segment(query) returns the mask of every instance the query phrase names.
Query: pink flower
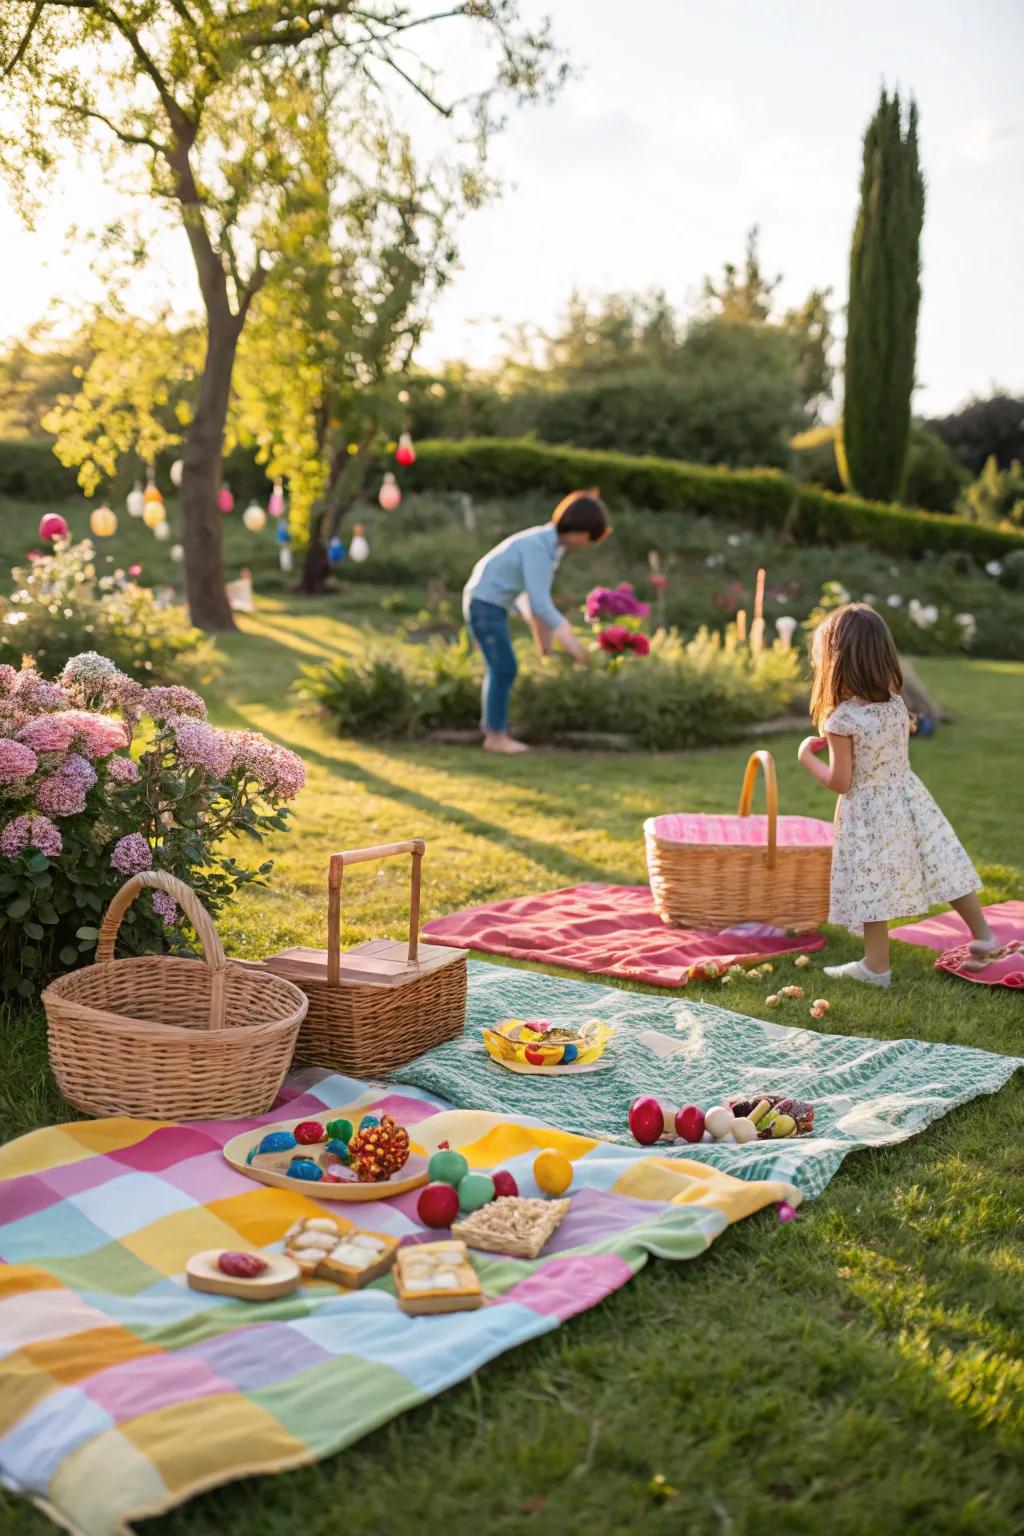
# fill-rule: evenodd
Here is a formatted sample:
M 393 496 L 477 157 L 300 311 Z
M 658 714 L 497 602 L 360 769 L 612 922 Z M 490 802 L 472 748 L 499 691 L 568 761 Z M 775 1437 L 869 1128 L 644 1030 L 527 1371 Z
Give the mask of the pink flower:
M 598 636 L 598 645 L 606 652 L 613 655 L 621 654 L 630 648 L 633 637 L 632 632 L 623 626 L 615 625 L 602 630 Z
M 653 573 L 650 579 L 652 588 L 657 591 L 662 592 L 666 590 L 669 584 L 669 579 L 667 575 L 663 573 Z
M 233 736 L 234 766 L 243 770 L 247 777 L 253 778 L 265 792 L 286 800 L 293 799 L 305 784 L 305 770 L 301 759 L 288 749 L 275 745 L 257 732 L 239 732 Z
M 650 613 L 650 605 L 636 598 L 632 584 L 623 582 L 615 588 L 594 588 L 587 596 L 585 603 L 585 615 L 588 621 L 592 623 L 602 618 L 615 617 L 627 617 L 642 618 Z
M 75 728 L 75 738 L 80 744 L 87 757 L 101 758 L 127 746 L 129 739 L 127 727 L 121 722 L 110 717 L 78 710 L 67 710 L 55 718 L 72 722 Z
M 205 719 L 207 714 L 206 706 L 201 697 L 192 690 L 180 685 L 150 687 L 145 691 L 144 706 L 146 713 L 156 719 L 165 719 L 173 715 L 191 716 L 200 719 Z
M 178 919 L 178 908 L 176 902 L 166 893 L 155 889 L 152 893 L 152 903 L 154 910 L 162 919 L 166 927 L 175 926 Z
M 8 664 L 0 664 L 0 696 L 7 696 L 13 693 L 18 676 L 16 669 Z
M 109 659 L 91 650 L 72 657 L 65 665 L 60 675 L 60 684 L 71 694 L 79 699 L 92 697 L 97 694 L 102 694 L 113 699 L 117 692 L 117 685 L 121 677 L 119 670 Z
M 0 740 L 0 784 L 28 778 L 37 769 L 38 761 L 35 751 L 18 741 L 5 738 Z
M 77 787 L 87 791 L 96 784 L 98 775 L 88 759 L 76 753 L 69 753 L 59 768 L 59 775 Z
M 230 736 L 202 721 L 189 718 L 172 716 L 166 722 L 173 731 L 179 760 L 185 765 L 204 768 L 218 780 L 224 779 L 232 767 L 234 750 Z
M 649 653 L 650 649 L 650 642 L 647 636 L 639 633 L 635 633 L 631 635 L 630 646 L 634 653 L 641 655 L 645 655 Z
M 36 716 L 18 731 L 18 740 L 38 752 L 66 752 L 76 735 L 76 725 L 74 721 L 58 714 Z
M 134 564 L 128 567 L 128 575 L 134 578 L 141 575 L 142 569 L 141 564 Z
M 111 866 L 125 875 L 130 876 L 150 868 L 152 864 L 152 855 L 149 843 L 141 833 L 131 833 L 119 839 L 112 852 L 110 860 Z
M 136 782 L 139 777 L 139 768 L 133 759 L 126 757 L 114 756 L 109 760 L 107 768 L 108 778 L 115 783 L 124 784 Z
M 43 679 L 33 669 L 27 669 L 17 675 L 12 693 L 26 710 L 36 713 L 60 709 L 68 703 L 68 698 L 60 687 Z
M 0 854 L 7 857 L 15 857 L 28 845 L 50 857 L 58 856 L 62 849 L 61 835 L 56 825 L 45 816 L 37 815 L 22 815 L 7 823 L 0 832 Z
M 36 804 L 40 810 L 56 816 L 69 816 L 79 814 L 85 810 L 86 802 L 86 788 L 59 774 L 43 779 L 36 787 L 35 794 Z

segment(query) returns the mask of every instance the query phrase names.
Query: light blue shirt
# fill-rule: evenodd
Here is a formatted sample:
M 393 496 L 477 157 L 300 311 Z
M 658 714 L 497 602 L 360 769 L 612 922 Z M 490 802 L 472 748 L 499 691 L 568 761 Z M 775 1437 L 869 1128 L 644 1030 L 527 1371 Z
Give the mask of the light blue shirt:
M 511 535 L 477 562 L 464 589 L 463 608 L 467 618 L 470 603 L 473 599 L 494 604 L 510 612 L 514 608 L 519 597 L 525 593 L 533 616 L 552 629 L 557 629 L 564 619 L 550 597 L 552 582 L 563 551 L 559 543 L 557 529 L 551 522 Z

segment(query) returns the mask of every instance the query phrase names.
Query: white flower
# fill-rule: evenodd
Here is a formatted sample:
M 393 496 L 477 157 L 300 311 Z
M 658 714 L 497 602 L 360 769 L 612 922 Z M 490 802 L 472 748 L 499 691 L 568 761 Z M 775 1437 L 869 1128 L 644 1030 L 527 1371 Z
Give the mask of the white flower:
M 738 547 L 742 542 L 742 537 L 738 534 L 732 534 L 728 536 L 727 542 L 731 547 Z
M 6 614 L 4 622 L 9 625 L 15 625 L 27 621 L 29 615 L 23 612 Z
M 975 617 L 971 613 L 963 612 L 955 615 L 954 620 L 960 628 L 962 641 L 965 646 L 969 646 L 975 637 L 977 626 Z
M 862 598 L 862 602 L 870 606 L 874 605 L 876 601 L 875 595 L 871 593 L 865 593 Z
M 707 555 L 704 562 L 706 567 L 713 568 L 723 565 L 725 560 L 725 555 L 718 553 Z
M 775 627 L 780 640 L 784 647 L 790 647 L 793 636 L 799 622 L 795 618 L 788 616 L 781 616 L 775 619 Z
M 895 609 L 901 607 L 903 602 L 902 595 L 894 593 L 888 596 L 886 600 L 888 607 Z
M 1003 568 L 1001 562 L 995 558 L 986 563 L 984 568 L 987 574 L 995 578 L 999 577 L 1002 573 Z
M 936 605 L 923 605 L 916 599 L 912 599 L 908 605 L 908 615 L 912 622 L 922 629 L 932 627 L 939 617 Z

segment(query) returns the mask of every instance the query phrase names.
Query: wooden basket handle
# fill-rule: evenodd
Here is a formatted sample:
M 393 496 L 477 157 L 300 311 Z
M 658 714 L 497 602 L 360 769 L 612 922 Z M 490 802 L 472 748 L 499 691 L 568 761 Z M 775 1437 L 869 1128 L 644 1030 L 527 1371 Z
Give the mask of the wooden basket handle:
M 142 890 L 148 888 L 165 892 L 184 910 L 199 938 L 206 963 L 212 974 L 211 995 L 208 1027 L 212 1030 L 222 1029 L 224 1022 L 224 993 L 226 970 L 226 958 L 217 932 L 209 915 L 190 886 L 168 872 L 151 870 L 140 872 L 126 881 L 111 900 L 100 927 L 96 951 L 96 963 L 102 964 L 113 960 L 116 942 L 123 916 Z
M 764 772 L 768 830 L 767 843 L 767 868 L 774 869 L 776 861 L 778 801 L 777 781 L 774 761 L 770 752 L 762 749 L 752 753 L 746 765 L 738 808 L 739 816 L 750 815 L 758 767 Z
M 329 984 L 337 984 L 340 980 L 341 949 L 340 944 L 341 884 L 345 866 L 353 864 L 407 854 L 412 857 L 408 959 L 410 964 L 416 962 L 418 949 L 422 858 L 425 850 L 425 842 L 421 838 L 408 841 L 334 853 L 330 858 L 328 886 L 328 945 L 327 978 Z

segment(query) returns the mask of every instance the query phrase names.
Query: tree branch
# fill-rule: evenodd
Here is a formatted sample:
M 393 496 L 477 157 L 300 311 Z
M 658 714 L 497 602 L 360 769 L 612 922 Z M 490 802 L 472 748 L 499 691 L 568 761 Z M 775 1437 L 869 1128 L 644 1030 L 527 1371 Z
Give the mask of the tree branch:
M 37 23 L 44 7 L 44 0 L 36 0 L 32 14 L 30 18 L 24 35 L 10 62 L 4 68 L 0 77 L 0 81 L 8 78 L 16 69 L 24 56 L 29 45 Z
M 112 7 L 104 6 L 104 13 L 106 17 L 125 40 L 144 72 L 153 83 L 176 137 L 189 143 L 195 139 L 196 126 L 178 103 L 160 71 L 139 40 L 135 26 L 123 19 Z
M 73 115 L 97 120 L 109 129 L 120 141 L 126 144 L 148 147 L 155 153 L 169 160 L 168 148 L 147 135 L 134 133 L 119 126 L 98 110 L 79 104 L 48 102 L 48 105 L 58 110 L 71 112 Z

